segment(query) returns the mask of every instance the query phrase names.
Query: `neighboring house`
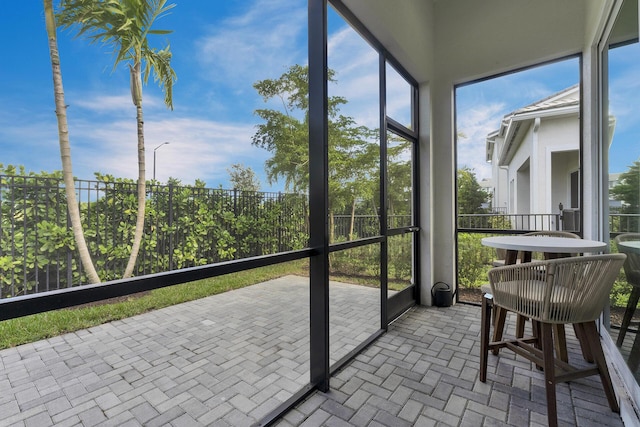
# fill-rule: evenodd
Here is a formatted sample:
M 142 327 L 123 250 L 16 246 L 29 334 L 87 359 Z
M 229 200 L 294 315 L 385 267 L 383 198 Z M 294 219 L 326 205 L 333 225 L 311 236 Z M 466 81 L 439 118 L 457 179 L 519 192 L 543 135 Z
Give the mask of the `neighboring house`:
M 623 205 L 622 201 L 616 199 L 610 195 L 609 198 L 609 204 L 610 212 L 619 212 Z M 610 191 L 614 187 L 620 183 L 620 177 L 623 173 L 609 173 L 609 180 L 608 187 Z
M 486 161 L 492 164 L 492 178 L 483 180 L 487 191 L 492 195 L 492 211 L 511 214 L 562 214 L 565 220 L 564 229 L 579 230 L 580 192 L 579 155 L 580 139 L 580 87 L 575 85 L 527 106 L 505 115 L 499 129 L 488 134 L 486 140 Z M 610 116 L 608 125 L 609 147 L 612 142 L 616 119 Z M 609 189 L 617 183 L 620 173 L 610 173 Z M 611 208 L 620 207 L 620 202 L 611 198 L 609 204 Z M 564 228 L 553 220 L 546 227 L 553 228 Z
M 560 204 L 567 214 L 580 208 L 579 146 L 580 142 L 580 87 L 576 85 L 508 114 L 504 116 L 500 128 L 486 136 L 486 161 L 492 164 L 492 190 L 494 210 L 511 214 L 560 214 Z M 553 228 L 558 227 L 554 220 L 547 227 Z
M 489 210 L 493 212 L 501 212 L 500 208 L 498 208 L 493 206 L 494 194 L 494 190 L 493 181 L 488 178 L 483 178 L 479 183 L 480 187 L 489 195 L 488 201 L 482 205 L 482 208 Z

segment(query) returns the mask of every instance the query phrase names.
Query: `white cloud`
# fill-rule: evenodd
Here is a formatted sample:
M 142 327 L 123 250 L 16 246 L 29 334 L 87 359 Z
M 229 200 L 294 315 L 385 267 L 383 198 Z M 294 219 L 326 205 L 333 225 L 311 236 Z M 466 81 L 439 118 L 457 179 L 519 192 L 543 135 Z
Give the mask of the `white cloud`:
M 67 94 L 66 98 L 69 103 L 70 101 L 70 109 L 77 106 L 85 110 L 99 113 L 112 112 L 118 112 L 123 110 L 125 106 L 130 106 L 132 109 L 135 108 L 131 100 L 131 94 L 126 93 L 112 95 L 106 94 L 96 94 L 79 96 L 72 94 Z M 145 99 L 146 104 L 147 99 Z
M 465 109 L 459 109 L 457 112 L 457 130 L 459 134 L 457 142 L 457 161 L 458 167 L 467 166 L 475 170 L 477 179 L 491 178 L 491 167 L 486 161 L 485 145 L 486 137 L 489 133 L 498 129 L 504 114 L 504 104 L 495 102 L 481 104 Z
M 330 84 L 329 89 L 330 96 L 343 96 L 349 103 L 341 108 L 341 114 L 353 117 L 358 124 L 374 128 L 379 127 L 379 86 L 378 55 L 361 36 L 345 23 L 338 31 L 329 35 L 328 46 L 328 67 L 336 72 L 335 79 L 338 83 Z
M 224 185 L 228 179 L 227 168 L 234 163 L 242 163 L 252 168 L 265 184 L 263 166 L 268 155 L 265 151 L 253 146 L 250 142 L 255 131 L 253 123 L 223 122 L 198 118 L 180 117 L 173 113 L 147 114 L 145 122 L 146 176 L 151 180 L 153 172 L 153 149 L 166 140 L 171 142 L 157 150 L 156 178 L 164 182 L 171 176 L 179 179 L 187 185 L 198 179 L 204 180 L 210 186 Z M 108 106 L 112 97 L 96 98 L 81 102 L 98 114 L 86 114 L 87 110 L 78 107 L 69 120 L 69 129 L 74 175 L 82 179 L 92 179 L 94 172 L 135 179 L 137 175 L 137 137 L 134 107 L 125 108 L 127 117 Z M 13 119 L 9 120 L 8 115 L 0 114 L 4 120 L 0 121 L 0 141 L 5 141 L 1 163 L 27 166 L 28 171 L 52 171 L 61 169 L 55 114 L 12 115 Z M 105 112 L 94 107 L 105 104 Z M 112 98 L 122 99 L 116 95 Z
M 135 115 L 135 108 L 129 91 L 122 91 L 122 93 L 111 94 L 103 93 L 82 94 L 80 97 L 73 93 L 67 95 L 67 101 L 69 102 L 71 114 L 73 114 L 73 107 L 78 107 L 91 112 L 104 114 L 105 113 L 119 113 L 123 112 L 130 116 L 133 111 Z M 143 106 L 145 109 L 165 107 L 164 101 L 159 97 L 145 92 L 143 95 Z
M 207 73 L 209 79 L 233 87 L 249 85 L 258 80 L 279 75 L 290 65 L 306 60 L 306 44 L 300 42 L 306 39 L 307 8 L 304 2 L 293 3 L 289 0 L 257 0 L 252 4 L 247 6 L 244 15 L 231 17 L 213 27 L 207 35 L 196 42 L 198 59 Z
M 228 174 L 226 168 L 233 163 L 245 163 L 252 162 L 251 166 L 255 169 L 255 160 L 264 161 L 256 148 L 251 145 L 252 126 L 243 124 L 221 123 L 199 119 L 183 118 L 170 118 L 157 121 L 145 121 L 146 175 L 149 180 L 153 175 L 153 153 L 155 148 L 166 141 L 171 143 L 156 150 L 156 178 L 161 181 L 165 181 L 170 177 L 177 177 L 184 183 L 192 183 L 197 179 L 205 180 L 211 187 L 227 179 Z M 74 125 L 70 130 L 75 137 L 74 163 L 91 172 L 96 171 L 122 177 L 137 178 L 137 141 L 134 121 L 116 121 L 104 128 L 97 128 L 90 122 Z
M 632 94 L 640 94 L 640 82 L 638 78 L 640 71 L 639 67 L 630 67 L 610 82 L 610 113 L 616 117 L 616 127 L 619 131 L 632 129 L 640 125 L 640 118 L 637 113 L 640 111 L 640 99 Z

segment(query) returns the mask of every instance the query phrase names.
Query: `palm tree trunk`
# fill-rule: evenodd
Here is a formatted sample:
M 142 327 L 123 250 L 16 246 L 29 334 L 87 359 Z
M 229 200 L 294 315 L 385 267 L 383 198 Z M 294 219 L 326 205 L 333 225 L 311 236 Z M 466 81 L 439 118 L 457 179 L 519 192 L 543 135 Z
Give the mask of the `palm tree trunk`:
M 81 261 L 90 283 L 97 283 L 101 282 L 93 263 L 86 242 L 81 222 L 80 213 L 75 192 L 75 185 L 72 168 L 71 154 L 66 109 L 57 40 L 55 17 L 53 11 L 52 0 L 44 0 L 45 18 L 48 38 L 52 69 L 56 112 L 58 127 L 60 151 L 62 164 L 67 206 L 72 226 L 72 229 Z
M 138 206 L 136 220 L 136 224 L 130 257 L 124 273 L 123 278 L 131 277 L 136 263 L 143 236 L 146 204 L 146 179 L 144 133 L 144 128 L 142 102 L 141 66 L 138 61 L 134 66 L 130 68 L 131 78 L 131 89 L 133 101 L 136 106 L 137 134 L 138 144 L 138 175 L 137 190 Z

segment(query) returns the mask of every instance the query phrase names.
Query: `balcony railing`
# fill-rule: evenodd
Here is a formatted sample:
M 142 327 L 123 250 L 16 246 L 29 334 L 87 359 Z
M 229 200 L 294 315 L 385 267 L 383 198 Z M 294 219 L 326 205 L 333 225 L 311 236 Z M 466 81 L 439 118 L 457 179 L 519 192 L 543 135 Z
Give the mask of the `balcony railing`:
M 483 214 L 459 214 L 457 225 L 459 231 L 487 232 L 491 233 L 513 231 L 523 232 L 553 230 L 560 230 L 574 232 L 579 232 L 581 219 L 580 211 L 572 209 L 570 210 L 564 210 L 560 213 L 556 214 L 509 214 L 500 212 Z
M 484 231 L 489 232 L 495 232 L 499 230 L 507 230 L 511 231 L 516 230 L 524 232 L 538 230 L 561 230 L 561 222 L 559 214 L 514 214 L 491 213 L 487 214 L 459 214 L 457 225 L 459 231 L 471 230 L 478 232 Z

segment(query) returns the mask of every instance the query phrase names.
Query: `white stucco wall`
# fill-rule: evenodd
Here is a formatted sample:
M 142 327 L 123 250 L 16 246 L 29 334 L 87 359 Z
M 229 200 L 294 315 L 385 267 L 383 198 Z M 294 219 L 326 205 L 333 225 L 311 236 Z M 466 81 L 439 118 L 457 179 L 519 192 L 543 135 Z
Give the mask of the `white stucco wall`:
M 539 177 L 538 186 L 535 193 L 537 213 L 553 213 L 558 212 L 558 205 L 561 201 L 566 208 L 570 208 L 569 197 L 569 174 L 578 169 L 579 154 L 580 124 L 578 115 L 555 118 L 548 118 L 542 119 L 538 133 L 538 152 L 537 156 Z M 564 162 L 554 162 L 554 158 L 564 158 Z M 571 152 L 572 153 L 560 157 L 556 154 Z
M 422 0 L 344 0 L 346 4 L 383 44 L 412 74 L 421 84 L 422 91 L 428 88 L 428 95 L 421 94 L 421 127 L 430 126 L 428 142 L 421 136 L 421 148 L 430 150 L 429 156 L 424 155 L 421 159 L 430 163 L 420 165 L 421 172 L 429 175 L 429 187 L 423 185 L 420 197 L 422 211 L 430 211 L 430 218 L 423 218 L 421 234 L 423 253 L 429 252 L 431 270 L 423 273 L 423 295 L 427 294 L 431 284 L 438 280 L 455 284 L 455 223 L 454 182 L 455 174 L 454 151 L 454 112 L 453 93 L 454 85 L 536 64 L 544 61 L 582 52 L 591 42 L 584 41 L 602 12 L 597 0 L 482 0 L 441 0 L 434 2 Z M 433 196 L 437 188 L 437 198 Z
M 448 236 L 455 234 L 455 211 L 453 201 L 445 200 L 447 194 L 454 195 L 453 119 L 452 92 L 455 84 L 461 83 L 580 52 L 583 45 L 584 22 L 586 11 L 584 1 L 527 0 L 521 1 L 490 0 L 482 1 L 449 0 L 435 2 L 436 43 L 434 59 L 437 65 L 433 82 L 438 88 L 432 88 L 433 124 L 432 130 L 433 168 L 434 185 L 438 190 L 439 199 L 433 202 L 439 208 L 433 212 L 433 228 L 443 235 L 436 247 L 440 250 L 433 254 L 433 278 L 455 284 L 456 272 L 449 260 L 455 258 L 455 241 Z M 516 19 L 525 15 L 528 19 Z

